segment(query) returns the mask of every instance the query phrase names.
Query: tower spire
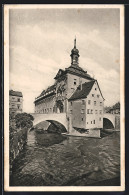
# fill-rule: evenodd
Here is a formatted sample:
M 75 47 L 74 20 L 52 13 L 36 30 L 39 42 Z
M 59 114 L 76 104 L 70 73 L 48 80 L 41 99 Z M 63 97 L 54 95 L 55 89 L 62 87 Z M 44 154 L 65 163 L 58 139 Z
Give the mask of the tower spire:
M 74 44 L 74 48 L 76 48 L 76 37 L 75 35 Z

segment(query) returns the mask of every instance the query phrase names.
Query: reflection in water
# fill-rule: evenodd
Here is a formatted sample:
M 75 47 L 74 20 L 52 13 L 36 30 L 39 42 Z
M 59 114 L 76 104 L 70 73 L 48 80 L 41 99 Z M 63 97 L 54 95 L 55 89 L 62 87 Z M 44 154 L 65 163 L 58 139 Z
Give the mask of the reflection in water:
M 102 139 L 97 139 L 81 137 L 67 137 L 64 141 L 46 147 L 40 143 L 42 139 L 44 141 L 46 134 L 40 135 L 40 142 L 38 142 L 38 138 L 37 134 L 33 131 L 28 133 L 28 139 L 27 144 L 22 152 L 15 162 L 14 167 L 10 181 L 10 185 L 17 186 L 47 186 L 76 185 L 85 186 L 103 180 L 114 178 L 119 178 L 120 174 L 120 149 L 119 132 L 116 132 L 109 136 L 105 137 Z

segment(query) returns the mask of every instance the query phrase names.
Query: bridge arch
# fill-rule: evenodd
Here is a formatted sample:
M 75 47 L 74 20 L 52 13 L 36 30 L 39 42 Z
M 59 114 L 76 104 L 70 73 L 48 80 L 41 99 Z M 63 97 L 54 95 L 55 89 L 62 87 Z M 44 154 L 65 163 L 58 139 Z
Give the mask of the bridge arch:
M 103 128 L 107 128 L 110 129 L 108 128 L 112 129 L 110 128 L 115 128 L 115 120 L 116 116 L 114 115 L 115 114 L 105 113 L 103 117 Z
M 103 129 L 114 129 L 114 125 L 111 120 L 107 118 L 103 118 Z
M 32 113 L 34 114 L 30 114 L 34 117 L 33 126 L 35 126 L 41 122 L 46 121 L 50 122 L 52 124 L 58 128 L 58 127 L 62 125 L 62 129 L 66 129 L 65 133 L 66 132 L 68 128 L 67 123 L 68 122 L 66 117 L 66 113 L 62 113 L 56 114 L 58 113 L 52 114 L 44 114 Z
M 44 120 L 40 122 L 31 128 L 31 130 L 35 129 L 36 130 L 40 130 L 40 131 L 44 129 L 45 130 L 46 130 L 50 133 L 66 133 L 67 131 L 67 130 L 64 125 L 57 121 L 53 120 L 48 120 L 44 121 Z M 46 122 L 48 123 L 45 123 Z

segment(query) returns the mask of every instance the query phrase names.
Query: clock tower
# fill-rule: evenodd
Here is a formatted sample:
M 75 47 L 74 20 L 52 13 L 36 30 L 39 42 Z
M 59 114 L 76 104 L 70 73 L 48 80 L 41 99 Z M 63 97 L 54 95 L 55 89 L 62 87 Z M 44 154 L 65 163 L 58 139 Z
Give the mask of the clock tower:
M 79 59 L 78 59 L 80 55 L 79 56 L 79 51 L 76 47 L 76 37 L 74 40 L 74 47 L 71 51 L 71 56 L 70 54 L 71 58 L 71 65 L 76 66 L 78 66 L 79 62 Z

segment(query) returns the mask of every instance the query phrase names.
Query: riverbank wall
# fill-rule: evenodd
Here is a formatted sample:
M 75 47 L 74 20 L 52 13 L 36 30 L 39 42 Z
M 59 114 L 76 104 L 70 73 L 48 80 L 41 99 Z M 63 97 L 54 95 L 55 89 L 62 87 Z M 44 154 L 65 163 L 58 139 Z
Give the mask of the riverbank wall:
M 13 163 L 16 158 L 23 149 L 25 144 L 26 144 L 27 138 L 27 128 L 22 129 L 17 131 L 14 131 L 10 136 L 10 157 L 9 155 L 10 159 L 9 157 L 10 161 L 10 172 L 11 174 L 12 170 Z

